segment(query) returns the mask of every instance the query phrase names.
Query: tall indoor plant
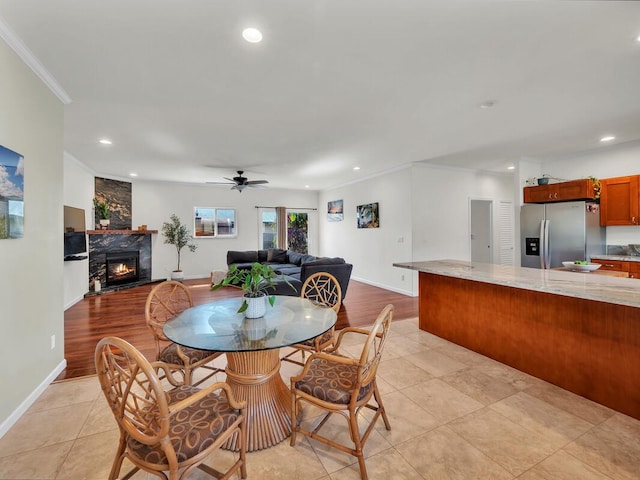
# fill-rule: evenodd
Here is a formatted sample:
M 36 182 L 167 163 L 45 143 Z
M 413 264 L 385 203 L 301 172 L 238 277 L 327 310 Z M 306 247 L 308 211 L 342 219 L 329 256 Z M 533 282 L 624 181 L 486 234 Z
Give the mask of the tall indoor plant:
M 268 295 L 268 290 L 276 285 L 278 277 L 284 281 L 293 288 L 293 287 L 283 275 L 278 275 L 271 266 L 256 262 L 252 264 L 250 269 L 239 269 L 236 265 L 232 265 L 224 279 L 211 287 L 213 291 L 225 286 L 231 286 L 242 289 L 243 293 L 243 301 L 237 313 L 245 312 L 246 318 L 257 318 L 265 315 L 266 309 L 266 305 L 265 298 L 272 307 L 275 302 L 275 295 Z
M 177 268 L 172 273 L 172 279 L 181 279 L 185 277 L 180 267 L 181 251 L 186 246 L 192 253 L 197 249 L 197 245 L 191 243 L 192 238 L 186 225 L 182 224 L 181 220 L 176 214 L 172 214 L 170 218 L 170 222 L 164 222 L 162 226 L 162 233 L 165 238 L 163 243 L 172 245 L 176 248 L 177 254 Z

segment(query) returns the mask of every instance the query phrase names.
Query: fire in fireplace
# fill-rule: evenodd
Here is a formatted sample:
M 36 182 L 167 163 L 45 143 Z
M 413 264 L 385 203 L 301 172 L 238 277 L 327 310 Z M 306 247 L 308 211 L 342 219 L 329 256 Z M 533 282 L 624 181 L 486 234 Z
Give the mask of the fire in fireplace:
M 106 255 L 106 286 L 120 285 L 139 281 L 139 251 L 122 251 L 120 252 L 108 252 Z

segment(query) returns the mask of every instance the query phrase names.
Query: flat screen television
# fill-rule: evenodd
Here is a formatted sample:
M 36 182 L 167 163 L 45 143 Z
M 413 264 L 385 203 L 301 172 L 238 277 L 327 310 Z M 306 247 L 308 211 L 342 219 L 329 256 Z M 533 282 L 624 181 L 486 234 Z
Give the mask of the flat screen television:
M 86 258 L 86 254 L 87 250 L 87 246 L 85 228 L 85 213 L 84 209 L 77 208 L 68 206 L 64 206 L 64 256 L 65 260 L 80 260 Z
M 76 256 L 87 253 L 86 240 L 86 234 L 83 232 L 70 232 L 64 234 L 64 254 L 65 260 L 71 260 L 76 258 L 68 258 L 71 257 Z M 82 258 L 86 258 L 85 254 Z

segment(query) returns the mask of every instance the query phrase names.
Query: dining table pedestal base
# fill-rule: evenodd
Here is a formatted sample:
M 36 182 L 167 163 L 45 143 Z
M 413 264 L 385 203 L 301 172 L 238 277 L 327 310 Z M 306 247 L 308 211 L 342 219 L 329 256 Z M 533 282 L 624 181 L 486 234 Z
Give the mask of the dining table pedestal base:
M 247 404 L 246 414 L 247 448 L 249 452 L 272 447 L 289 437 L 292 431 L 291 420 L 291 394 L 280 375 L 280 349 L 269 349 L 256 351 L 234 352 L 227 352 L 226 382 L 230 385 L 237 400 L 245 400 Z M 224 444 L 223 449 L 239 451 L 239 439 L 236 435 Z

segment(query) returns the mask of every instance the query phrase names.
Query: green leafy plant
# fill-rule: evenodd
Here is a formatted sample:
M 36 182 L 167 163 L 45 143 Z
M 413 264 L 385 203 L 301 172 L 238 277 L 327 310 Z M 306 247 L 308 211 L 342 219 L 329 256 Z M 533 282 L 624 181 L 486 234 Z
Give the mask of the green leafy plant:
M 186 225 L 184 225 L 176 214 L 172 214 L 170 218 L 170 222 L 164 222 L 162 228 L 162 233 L 165 238 L 163 243 L 167 244 L 174 245 L 177 251 L 177 267 L 175 271 L 180 271 L 181 250 L 186 246 L 192 253 L 197 249 L 197 245 L 191 243 L 192 238 Z
M 277 284 L 277 279 L 281 279 L 293 288 L 294 288 L 284 275 L 278 275 L 271 266 L 255 262 L 250 269 L 239 269 L 236 265 L 232 265 L 224 279 L 211 287 L 211 290 L 217 290 L 222 287 L 226 286 L 230 286 L 242 289 L 244 297 L 252 298 L 264 296 L 267 296 L 270 305 L 273 306 L 275 302 L 275 295 L 268 295 L 268 290 Z M 247 310 L 248 304 L 243 297 L 243 301 L 237 313 L 241 313 Z
M 99 219 L 109 219 L 110 211 L 110 207 L 108 203 L 104 200 L 100 200 L 94 197 L 93 202 L 96 214 L 98 215 Z

